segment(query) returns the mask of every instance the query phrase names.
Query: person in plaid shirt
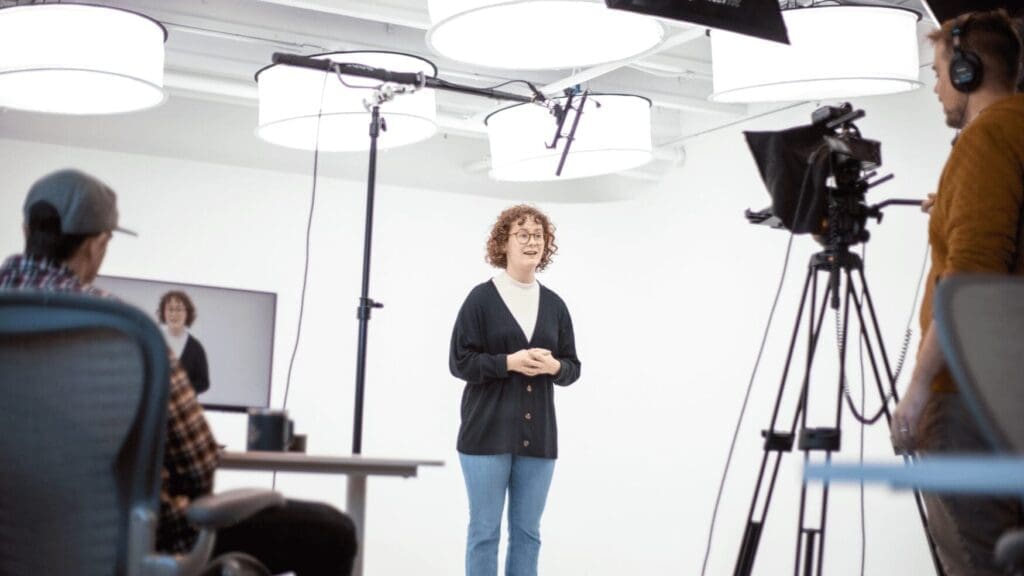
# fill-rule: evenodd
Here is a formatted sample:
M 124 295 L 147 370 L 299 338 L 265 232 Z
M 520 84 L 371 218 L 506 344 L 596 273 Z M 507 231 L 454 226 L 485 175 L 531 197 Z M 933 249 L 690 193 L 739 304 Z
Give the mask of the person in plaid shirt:
M 116 195 L 105 185 L 82 172 L 67 170 L 49 175 L 34 185 L 26 201 L 26 253 L 9 257 L 0 268 L 0 290 L 40 290 L 83 293 L 100 297 L 113 297 L 90 284 L 98 273 L 113 231 L 131 233 L 117 227 Z M 191 548 L 198 533 L 187 524 L 184 512 L 191 500 L 211 492 L 217 461 L 217 445 L 183 369 L 169 351 L 171 368 L 166 448 L 162 470 L 161 513 L 157 537 L 157 548 L 165 552 L 184 553 Z M 67 206 L 63 216 L 55 206 Z
M 107 245 L 114 231 L 136 235 L 119 227 L 115 194 L 108 186 L 93 177 L 76 170 L 62 170 L 41 178 L 31 187 L 24 207 L 25 253 L 8 257 L 0 267 L 0 290 L 39 290 L 80 293 L 103 298 L 115 297 L 92 285 L 106 254 Z M 218 532 L 214 555 L 230 552 L 244 552 L 256 557 L 275 573 L 293 571 L 301 576 L 320 574 L 350 574 L 357 547 L 354 526 L 349 518 L 331 507 L 317 503 L 287 500 L 285 506 L 266 510 L 239 524 Z M 161 553 L 188 553 L 195 541 L 198 532 L 186 522 L 185 511 L 193 499 L 212 492 L 219 449 L 184 369 L 168 349 L 171 367 L 166 444 L 162 470 L 161 507 L 156 546 Z

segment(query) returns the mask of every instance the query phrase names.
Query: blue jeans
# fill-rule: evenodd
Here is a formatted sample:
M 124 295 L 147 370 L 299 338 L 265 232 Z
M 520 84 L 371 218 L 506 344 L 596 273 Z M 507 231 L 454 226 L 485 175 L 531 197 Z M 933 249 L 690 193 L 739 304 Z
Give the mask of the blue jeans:
M 496 455 L 470 455 L 458 453 L 467 489 L 470 511 L 466 557 L 466 576 L 497 576 L 497 564 L 501 522 L 507 491 L 509 495 L 508 520 L 508 548 L 506 557 L 505 576 L 536 576 L 540 544 L 539 527 L 554 469 L 555 460 L 506 454 Z

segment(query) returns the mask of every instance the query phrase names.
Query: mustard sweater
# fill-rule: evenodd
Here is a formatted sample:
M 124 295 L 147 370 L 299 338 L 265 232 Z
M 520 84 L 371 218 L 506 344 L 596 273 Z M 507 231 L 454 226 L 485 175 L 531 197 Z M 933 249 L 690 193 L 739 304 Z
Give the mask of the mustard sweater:
M 1024 205 L 1024 94 L 1018 94 L 999 101 L 987 107 L 964 129 L 954 146 L 940 178 L 936 202 L 931 214 L 929 229 L 929 239 L 931 247 L 931 265 L 920 315 L 923 336 L 933 320 L 933 298 L 937 282 L 946 276 L 957 273 L 1024 274 L 1024 255 L 1019 247 L 1022 209 Z M 933 391 L 956 392 L 956 387 L 948 371 L 944 368 L 932 384 Z

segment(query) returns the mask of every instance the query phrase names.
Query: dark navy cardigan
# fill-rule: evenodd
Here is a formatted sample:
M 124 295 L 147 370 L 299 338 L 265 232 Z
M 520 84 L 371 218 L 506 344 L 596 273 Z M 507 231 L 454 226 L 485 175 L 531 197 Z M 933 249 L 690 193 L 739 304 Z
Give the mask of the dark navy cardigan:
M 579 379 L 581 365 L 576 353 L 572 322 L 566 305 L 558 295 L 541 284 L 536 328 L 529 342 L 491 280 L 474 287 L 459 312 L 452 334 L 450 353 L 450 370 L 454 376 L 467 382 L 462 395 L 461 414 L 462 419 L 456 448 L 464 454 L 483 455 L 512 453 L 518 455 L 557 459 L 557 428 L 554 403 L 554 385 L 567 386 Z M 529 376 L 507 370 L 507 356 L 525 348 L 545 348 L 562 364 L 558 375 Z

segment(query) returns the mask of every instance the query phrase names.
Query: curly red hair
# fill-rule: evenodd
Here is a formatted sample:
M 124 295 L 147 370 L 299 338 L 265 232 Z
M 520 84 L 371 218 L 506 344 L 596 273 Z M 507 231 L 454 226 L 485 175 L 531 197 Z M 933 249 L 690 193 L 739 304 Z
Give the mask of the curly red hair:
M 524 225 L 529 218 L 542 225 L 545 239 L 543 255 L 536 270 L 543 271 L 549 265 L 558 248 L 555 242 L 555 227 L 547 216 L 537 208 L 526 204 L 520 204 L 504 210 L 497 218 L 491 230 L 487 243 L 487 251 L 485 260 L 494 267 L 503 269 L 507 267 L 506 247 L 514 224 Z

